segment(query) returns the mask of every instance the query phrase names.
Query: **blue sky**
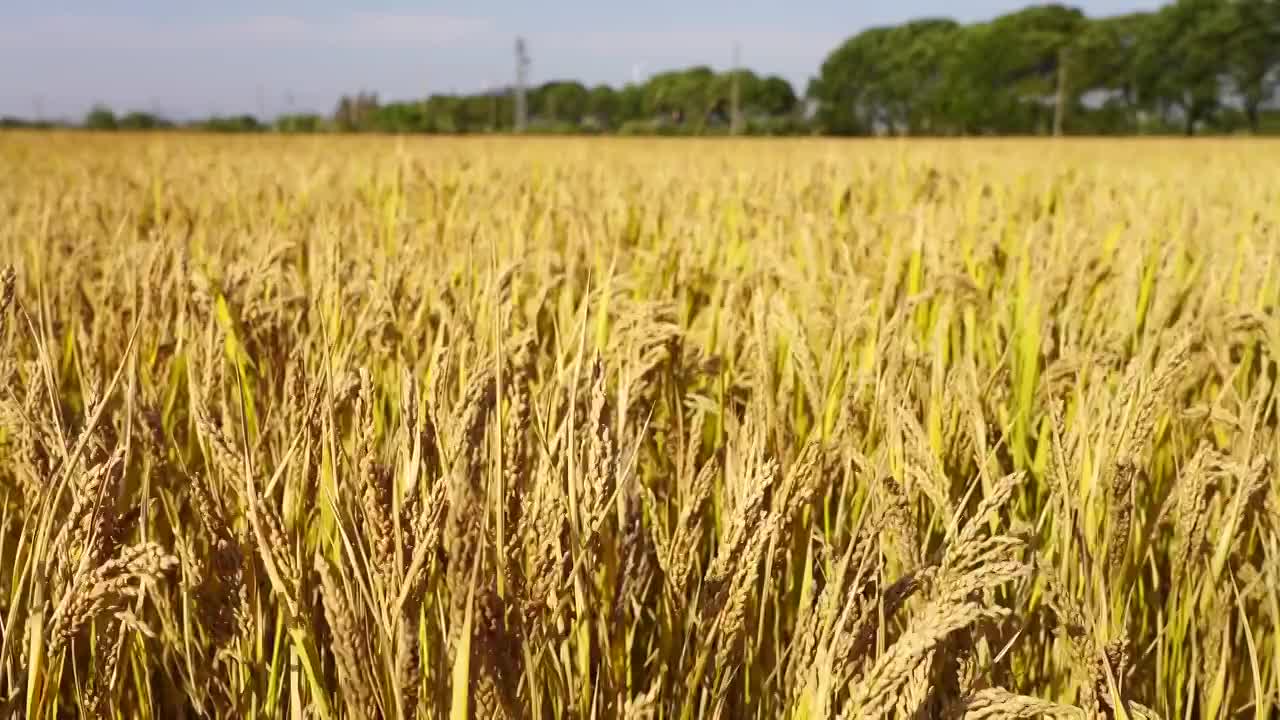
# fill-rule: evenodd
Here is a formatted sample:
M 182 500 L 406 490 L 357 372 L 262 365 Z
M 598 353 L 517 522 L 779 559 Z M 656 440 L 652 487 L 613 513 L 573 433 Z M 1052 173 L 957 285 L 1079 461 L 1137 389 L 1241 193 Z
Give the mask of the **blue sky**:
M 971 21 L 989 18 L 1027 3 L 1014 0 L 901 0 L 891 3 L 825 0 L 796 3 L 755 0 L 651 0 L 621 3 L 586 0 L 473 0 L 453 3 L 376 0 L 359 5 L 322 0 L 229 0 L 178 10 L 183 3 L 136 0 L 101 2 L 58 0 L 5 0 L 0 5 L 0 114 L 77 117 L 97 101 L 122 109 L 152 110 L 180 118 L 212 113 L 264 112 L 269 115 L 290 110 L 330 110 L 341 92 L 368 88 L 386 99 L 417 98 L 431 92 L 470 91 L 510 80 L 514 36 L 523 34 L 529 43 L 533 81 L 568 78 L 618 85 L 666 69 L 704 63 L 721 69 L 732 64 L 734 42 L 740 43 L 742 63 L 759 72 L 782 74 L 801 90 L 828 51 L 846 37 L 863 28 L 927 16 Z M 1157 7 L 1160 0 L 1084 0 L 1074 4 L 1094 16 Z

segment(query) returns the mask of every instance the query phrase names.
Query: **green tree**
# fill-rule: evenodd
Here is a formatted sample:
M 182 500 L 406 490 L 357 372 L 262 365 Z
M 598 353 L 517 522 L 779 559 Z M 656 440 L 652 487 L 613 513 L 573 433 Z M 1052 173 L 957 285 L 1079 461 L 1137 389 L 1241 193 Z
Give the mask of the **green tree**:
M 848 39 L 828 55 L 811 87 L 812 96 L 820 102 L 818 117 L 820 123 L 827 132 L 842 135 L 868 134 L 886 122 L 885 109 L 888 103 L 881 82 L 885 72 L 885 60 L 890 50 L 886 41 L 892 30 L 886 26 L 866 30 Z
M 1159 10 L 1144 27 L 1137 60 L 1138 84 L 1146 106 L 1155 112 L 1166 122 L 1181 122 L 1185 135 L 1192 135 L 1200 125 L 1210 120 L 1221 105 L 1224 79 L 1228 76 L 1227 49 L 1241 30 L 1234 23 L 1226 4 L 1220 0 L 1179 0 Z
M 341 131 L 348 132 L 368 129 L 379 106 L 379 102 L 376 93 L 360 92 L 353 96 L 344 95 L 340 99 L 335 109 L 333 119 L 336 126 Z
M 275 131 L 289 133 L 315 133 L 324 130 L 325 121 L 321 116 L 314 114 L 290 114 L 277 117 L 274 124 Z
M 147 112 L 133 111 L 119 118 L 117 124 L 119 129 L 136 131 L 151 130 L 170 127 L 171 123 L 156 115 Z
M 425 120 L 423 131 L 430 132 L 461 134 L 476 131 L 486 126 L 489 120 L 488 105 L 483 103 L 469 104 L 465 96 L 453 95 L 434 95 L 429 97 L 424 105 Z
M 231 116 L 217 116 L 209 118 L 196 124 L 197 128 L 210 132 L 231 133 L 248 133 L 265 131 L 266 127 L 255 116 L 246 114 Z
M 637 84 L 626 84 L 617 94 L 617 117 L 613 119 L 614 126 L 621 127 L 624 123 L 639 121 L 646 119 L 646 86 Z
M 925 19 L 894 27 L 872 28 L 849 39 L 828 56 L 810 87 L 809 95 L 820 102 L 818 117 L 820 124 L 829 131 L 841 134 L 857 134 L 881 131 L 903 133 L 940 130 L 946 123 L 942 117 L 947 111 L 941 97 L 947 85 L 947 62 L 954 52 L 959 27 L 954 21 L 943 19 Z
M 117 119 L 113 111 L 109 108 L 103 105 L 95 105 L 88 113 L 85 118 L 84 123 L 85 128 L 93 130 L 116 130 L 118 127 Z
M 794 89 L 790 83 L 782 77 L 774 75 L 761 78 L 755 86 L 745 104 L 771 116 L 780 116 L 794 113 L 798 102 L 798 98 Z
M 544 84 L 534 91 L 531 104 L 535 114 L 540 115 L 546 121 L 553 123 L 579 124 L 586 113 L 590 97 L 589 91 L 582 83 L 574 81 L 552 81 Z
M 922 19 L 893 28 L 885 39 L 888 55 L 884 70 L 881 95 L 885 98 L 889 119 L 896 131 L 908 134 L 945 131 L 948 127 L 943 117 L 946 83 L 946 61 L 953 54 L 958 35 L 959 24 L 947 19 Z
M 607 128 L 614 127 L 623 120 L 621 113 L 622 107 L 620 93 L 608 85 L 601 84 L 590 89 L 586 102 L 585 113 L 586 117 L 593 124 L 601 128 Z
M 1264 104 L 1274 99 L 1280 79 L 1280 0 L 1235 0 L 1224 4 L 1223 12 L 1227 15 L 1224 30 L 1230 38 L 1226 43 L 1226 67 L 1233 91 L 1238 97 L 1251 132 L 1258 133 L 1260 124 L 1260 111 Z
M 397 134 L 402 133 L 425 132 L 427 127 L 427 121 L 423 102 L 399 102 L 380 105 L 370 111 L 363 123 L 364 128 L 379 132 Z
M 649 116 L 665 116 L 669 122 L 695 132 L 700 131 L 704 125 L 706 117 L 723 95 L 715 86 L 717 79 L 716 74 L 707 66 L 696 66 L 684 70 L 661 73 L 651 77 L 644 87 L 644 113 Z
M 705 90 L 705 106 L 708 111 L 721 113 L 728 122 L 735 81 L 738 87 L 740 108 L 745 115 L 778 117 L 793 112 L 798 101 L 794 88 L 781 76 L 761 76 L 749 70 L 741 69 L 719 74 L 712 78 Z
M 501 115 L 494 116 L 494 106 L 493 99 L 487 94 L 474 94 L 460 98 L 456 116 L 462 132 L 470 133 L 487 131 L 491 127 L 491 123 L 500 119 Z
M 1125 15 L 1089 20 L 1076 40 L 1068 47 L 1067 80 L 1076 110 L 1088 129 L 1096 131 L 1120 132 L 1135 129 L 1140 100 L 1138 68 L 1142 40 L 1153 17 L 1152 13 L 1133 13 Z M 1092 108 L 1083 106 L 1085 102 L 1092 104 Z
M 1079 35 L 1085 24 L 1085 16 L 1078 10 L 1059 5 L 1045 5 L 1032 7 L 1002 16 L 990 22 L 965 27 L 947 60 L 945 102 L 948 119 L 965 131 L 1008 134 L 1046 132 L 1051 128 L 1060 65 L 1073 39 Z

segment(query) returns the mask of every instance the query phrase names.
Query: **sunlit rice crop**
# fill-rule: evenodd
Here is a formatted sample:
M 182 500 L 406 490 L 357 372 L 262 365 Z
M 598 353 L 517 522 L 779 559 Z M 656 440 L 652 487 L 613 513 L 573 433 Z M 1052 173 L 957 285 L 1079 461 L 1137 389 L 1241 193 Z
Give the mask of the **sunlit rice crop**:
M 1280 360 L 1280 214 L 1275 147 L 1264 142 L 871 142 L 305 138 L 4 134 L 0 150 L 0 717 L 412 718 L 1270 717 L 1280 698 L 1277 370 Z

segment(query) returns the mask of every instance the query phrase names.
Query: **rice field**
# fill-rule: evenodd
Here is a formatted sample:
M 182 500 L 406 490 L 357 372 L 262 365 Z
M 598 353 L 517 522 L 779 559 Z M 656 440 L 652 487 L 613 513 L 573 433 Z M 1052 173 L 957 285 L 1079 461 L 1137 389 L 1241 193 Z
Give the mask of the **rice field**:
M 72 134 L 0 134 L 0 717 L 7 718 L 972 718 L 1267 718 L 1280 708 L 1280 506 L 1277 369 L 1280 365 L 1280 146 L 1254 141 L 700 141 L 103 136 Z

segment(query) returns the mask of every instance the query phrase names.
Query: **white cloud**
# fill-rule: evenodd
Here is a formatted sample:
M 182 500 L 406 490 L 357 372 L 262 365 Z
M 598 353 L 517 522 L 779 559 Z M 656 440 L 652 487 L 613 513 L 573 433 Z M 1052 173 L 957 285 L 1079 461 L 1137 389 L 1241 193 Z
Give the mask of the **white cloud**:
M 200 22 L 119 16 L 62 15 L 12 19 L 0 28 L 0 46 L 10 50 L 140 50 L 359 49 L 407 49 L 444 48 L 489 35 L 494 25 L 490 19 L 450 15 L 366 13 L 357 12 L 331 19 L 307 18 L 285 15 L 257 15 L 234 19 Z

